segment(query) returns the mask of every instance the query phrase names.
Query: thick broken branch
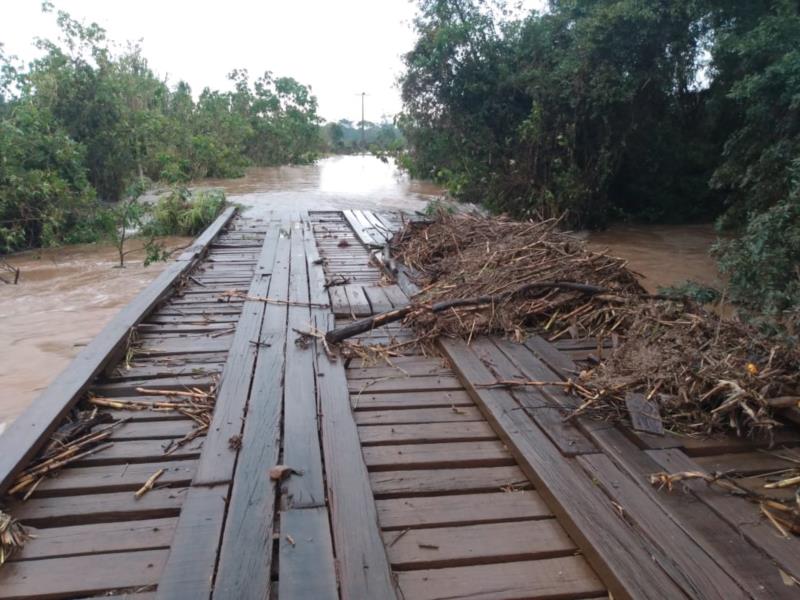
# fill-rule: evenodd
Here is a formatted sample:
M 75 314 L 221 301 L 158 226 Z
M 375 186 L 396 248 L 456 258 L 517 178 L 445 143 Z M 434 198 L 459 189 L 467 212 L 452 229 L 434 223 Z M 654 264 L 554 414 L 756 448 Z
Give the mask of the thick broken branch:
M 480 296 L 472 298 L 448 300 L 435 303 L 429 307 L 430 312 L 437 313 L 459 307 L 495 304 L 533 290 L 550 289 L 557 289 L 573 291 L 593 296 L 610 292 L 605 288 L 576 282 L 562 281 L 551 281 L 547 282 L 535 282 L 527 283 L 504 293 Z M 426 306 L 410 304 L 410 305 L 361 319 L 342 327 L 331 330 L 326 334 L 326 338 L 329 343 L 337 343 L 380 326 L 401 320 L 413 311 L 419 309 L 426 309 Z

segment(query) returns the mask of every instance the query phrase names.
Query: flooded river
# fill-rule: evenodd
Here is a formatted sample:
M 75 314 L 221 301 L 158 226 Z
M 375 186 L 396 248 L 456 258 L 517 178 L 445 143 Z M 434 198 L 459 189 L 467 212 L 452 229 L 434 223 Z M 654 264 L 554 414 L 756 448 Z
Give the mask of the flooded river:
M 100 331 L 109 319 L 164 268 L 164 263 L 143 267 L 140 255 L 132 255 L 127 269 L 115 269 L 115 250 L 108 246 L 86 245 L 21 253 L 8 260 L 22 271 L 18 286 L 0 284 L 0 433 L 69 362 L 86 343 Z M 434 184 L 409 179 L 392 165 L 368 156 L 330 157 L 310 166 L 251 169 L 243 179 L 205 181 L 201 185 L 224 188 L 229 198 L 256 215 L 272 209 L 331 209 L 362 208 L 420 210 L 441 191 Z M 706 251 L 715 238 L 710 226 L 618 226 L 604 232 L 589 234 L 588 239 L 593 248 L 604 248 L 630 261 L 630 267 L 646 276 L 645 285 L 651 289 L 690 278 L 712 284 L 718 281 L 718 274 Z M 187 243 L 179 239 L 168 240 L 169 248 Z

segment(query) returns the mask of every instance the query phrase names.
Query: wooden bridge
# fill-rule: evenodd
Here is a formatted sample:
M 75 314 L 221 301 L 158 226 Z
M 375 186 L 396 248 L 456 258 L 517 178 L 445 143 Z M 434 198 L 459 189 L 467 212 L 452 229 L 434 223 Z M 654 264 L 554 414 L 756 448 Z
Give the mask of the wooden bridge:
M 414 284 L 401 272 L 395 283 L 370 262 L 370 248 L 381 246 L 401 224 L 402 215 L 360 211 L 296 213 L 276 212 L 263 220 L 239 216 L 230 208 L 175 262 L 113 320 L 0 439 L 0 483 L 4 508 L 36 534 L 0 571 L 0 599 L 118 597 L 140 600 L 155 598 L 405 599 L 630 598 L 796 598 L 800 589 L 791 582 L 800 576 L 800 547 L 759 516 L 757 506 L 695 482 L 671 493 L 653 488 L 647 478 L 656 471 L 728 471 L 744 478 L 784 468 L 792 462 L 761 451 L 769 441 L 703 440 L 648 434 L 587 419 L 562 420 L 575 401 L 558 386 L 508 390 L 479 385 L 500 377 L 548 381 L 574 376 L 584 361 L 601 359 L 604 348 L 592 339 L 550 343 L 537 336 L 520 345 L 500 339 L 442 340 L 438 356 L 422 355 L 409 343 L 414 334 L 398 323 L 361 335 L 362 342 L 395 345 L 392 363 L 334 359 L 314 335 L 353 319 L 406 304 Z M 12 494 L 8 493 L 79 408 L 91 411 L 105 443 L 74 458 L 63 468 Z M 800 434 L 777 434 L 779 447 L 800 446 Z M 199 406 L 198 410 L 170 410 L 167 401 Z

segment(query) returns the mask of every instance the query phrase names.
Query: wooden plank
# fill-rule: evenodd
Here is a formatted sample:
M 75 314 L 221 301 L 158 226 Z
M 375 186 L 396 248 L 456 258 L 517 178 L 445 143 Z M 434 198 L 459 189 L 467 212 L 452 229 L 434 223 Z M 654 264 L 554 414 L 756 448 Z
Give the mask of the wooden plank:
M 359 284 L 347 284 L 342 286 L 347 296 L 349 302 L 351 314 L 355 317 L 361 317 L 370 316 L 372 313 L 372 309 L 366 296 L 363 289 L 363 286 Z
M 383 288 L 386 295 L 392 304 L 394 308 L 398 308 L 408 305 L 409 299 L 403 291 L 396 283 Z
M 181 276 L 192 268 L 210 243 L 234 216 L 236 210 L 232 207 L 225 210 L 203 234 L 153 281 L 116 315 L 103 329 L 52 382 L 37 398 L 22 415 L 15 420 L 15 425 L 0 436 L 0 494 L 5 492 L 19 469 L 23 468 L 36 453 L 72 407 L 79 401 L 94 379 L 114 357 L 119 349 L 127 343 L 129 331 L 146 317 L 171 289 Z
M 25 561 L 6 564 L 0 571 L 0 599 L 11 599 L 20 600 L 28 598 L 67 598 L 82 595 L 103 593 L 109 590 L 149 586 L 157 583 L 167 555 L 166 549 L 135 552 L 127 552 Z
M 344 289 L 343 286 L 330 286 L 328 289 L 332 309 L 335 315 L 351 316 L 351 311 L 349 301 Z
M 592 434 L 596 442 L 610 459 L 646 494 L 656 502 L 666 514 L 715 560 L 748 593 L 755 598 L 787 598 L 794 595 L 792 590 L 783 584 L 775 564 L 753 546 L 743 542 L 741 535 L 704 504 L 690 494 L 669 494 L 658 490 L 649 483 L 649 476 L 661 470 L 658 464 L 638 448 L 617 428 L 594 429 Z
M 410 528 L 449 526 L 485 523 L 518 521 L 553 517 L 551 512 L 537 492 L 530 490 L 516 490 L 518 491 L 438 496 L 409 497 L 380 500 L 376 502 L 379 523 L 384 530 L 402 530 Z
M 664 435 L 664 429 L 660 414 L 659 408 L 655 401 L 646 399 L 644 395 L 639 393 L 628 393 L 625 397 L 625 401 L 626 405 L 633 429 L 657 435 Z
M 246 406 L 250 391 L 256 358 L 261 346 L 252 342 L 260 341 L 261 331 L 267 306 L 264 302 L 248 301 L 244 306 L 217 389 L 215 409 L 194 480 L 196 485 L 211 485 L 228 481 L 232 478 L 236 454 L 229 446 L 229 441 L 233 436 L 240 435 Z M 281 284 L 273 284 L 273 273 L 280 274 L 282 259 L 288 269 L 288 261 L 284 255 L 277 255 L 280 236 L 280 226 L 273 226 L 265 237 L 262 251 L 247 295 L 254 297 L 276 293 L 276 288 Z
M 514 465 L 514 460 L 501 441 L 472 441 L 468 442 L 459 442 L 401 445 L 387 445 L 363 447 L 364 459 L 370 471 L 410 469 L 481 467 Z
M 177 488 L 154 489 L 138 499 L 130 492 L 123 492 L 47 498 L 32 498 L 24 502 L 16 501 L 10 504 L 8 508 L 14 516 L 31 527 L 58 527 L 84 524 L 171 517 L 177 517 L 186 495 L 186 489 Z
M 574 554 L 576 550 L 575 546 L 555 519 L 540 520 L 416 529 L 403 533 L 391 532 L 384 535 L 391 563 L 394 570 L 426 569 L 539 559 Z
M 800 541 L 797 537 L 781 538 L 769 523 L 759 518 L 758 507 L 747 501 L 709 487 L 705 482 L 695 480 L 683 482 L 679 489 L 671 493 L 682 494 L 681 489 L 688 490 L 733 527 L 736 532 L 769 556 L 784 570 L 796 578 L 800 578 Z M 682 452 L 674 449 L 650 450 L 645 452 L 668 473 L 684 471 L 703 471 L 700 467 Z
M 127 422 L 114 431 L 110 439 L 114 441 L 137 440 L 166 440 L 180 438 L 188 434 L 195 428 L 196 424 L 193 420 L 187 419 L 182 415 L 182 420 L 167 420 L 156 422 L 141 423 L 133 422 Z M 132 416 L 136 415 L 138 411 L 127 411 L 127 415 Z M 169 415 L 169 412 L 160 412 L 161 415 Z
M 598 451 L 596 447 L 572 424 L 564 420 L 565 413 L 547 392 L 555 386 L 551 386 L 547 389 L 540 387 L 521 387 L 510 390 L 512 395 L 559 449 L 563 454 L 570 456 Z M 540 379 L 544 365 L 536 365 L 537 358 L 523 346 L 504 341 L 502 345 L 488 339 L 483 338 L 476 341 L 473 347 L 484 362 L 490 364 L 492 371 L 501 379 L 512 380 L 516 379 L 546 381 L 552 378 Z M 504 352 L 516 359 L 516 365 Z
M 405 496 L 462 493 L 495 492 L 504 489 L 524 489 L 530 486 L 528 479 L 517 466 L 503 466 L 478 468 L 390 471 L 370 473 L 371 486 L 376 498 L 387 498 Z
M 525 473 L 552 508 L 562 524 L 581 549 L 615 597 L 646 598 L 677 598 L 685 595 L 668 576 L 651 558 L 652 547 L 647 541 L 626 527 L 611 503 L 571 459 L 566 458 L 533 421 L 517 409 L 517 403 L 506 390 L 494 388 L 474 388 L 468 383 L 492 381 L 492 374 L 475 353 L 461 341 L 440 340 L 441 345 L 476 401 L 519 462 Z
M 264 595 L 271 577 L 276 485 L 268 476 L 269 469 L 277 464 L 280 448 L 283 396 L 282 378 L 284 370 L 286 338 L 287 304 L 266 304 L 259 341 L 258 352 L 242 437 L 223 535 L 214 590 L 214 598 L 260 598 Z M 271 298 L 288 301 L 291 236 L 291 228 L 283 230 L 278 241 L 269 293 Z M 244 415 L 240 413 L 236 415 L 237 424 Z
M 737 476 L 748 476 L 796 468 L 799 463 L 783 459 L 774 453 L 766 451 L 757 452 L 725 454 L 693 458 L 694 462 L 701 466 L 707 472 L 719 472 Z M 777 454 L 793 457 L 800 462 L 800 454 L 789 450 L 782 450 Z
M 565 379 L 575 377 L 578 373 L 577 369 L 573 361 L 565 354 L 557 349 L 542 338 L 538 336 L 531 336 L 524 344 L 553 370 L 560 374 Z
M 598 454 L 579 457 L 578 461 L 591 477 L 624 512 L 626 521 L 641 532 L 655 546 L 654 558 L 687 593 L 691 597 L 727 599 L 750 597 L 738 585 L 696 542 L 671 520 L 654 500 L 646 494 L 624 473 L 617 468 L 607 456 Z
M 472 421 L 480 421 L 484 420 L 479 410 L 474 407 L 455 407 L 451 408 L 440 408 L 400 410 L 357 411 L 354 416 L 357 424 L 362 425 L 375 425 L 425 423 L 442 423 L 446 422 L 457 423 L 464 423 Z
M 397 574 L 399 585 L 405 597 L 417 600 L 443 600 L 451 598 L 491 599 L 496 600 L 559 598 L 576 598 L 601 595 L 606 590 L 582 557 L 561 557 L 542 560 L 517 562 L 494 565 L 483 565 L 403 572 Z
M 363 223 L 358 218 L 352 210 L 344 210 L 342 214 L 361 243 L 368 247 L 379 247 L 381 244 L 368 233 Z
M 419 392 L 449 390 L 463 390 L 463 386 L 454 375 L 437 375 L 413 377 L 409 377 L 399 373 L 396 377 L 390 377 L 349 381 L 348 388 L 352 393 L 366 393 L 375 394 L 383 392 Z
M 309 284 L 304 235 L 306 230 L 298 221 L 292 225 L 287 329 L 289 338 L 285 348 L 284 393 L 284 408 L 283 462 L 302 473 L 302 477 L 291 477 L 283 483 L 285 507 L 312 507 L 325 505 L 322 458 L 318 431 L 316 387 L 314 368 L 314 351 L 310 344 L 306 345 L 291 343 L 297 336 L 297 331 L 309 331 L 311 326 L 311 316 L 309 304 Z
M 317 600 L 338 600 L 339 596 L 337 586 L 327 509 L 323 506 L 314 508 L 294 509 L 281 513 L 281 524 L 279 552 L 278 598 L 307 598 Z
M 189 443 L 175 449 L 168 455 L 164 454 L 170 444 L 170 440 L 150 440 L 114 442 L 112 446 L 71 464 L 74 467 L 80 467 L 128 464 L 155 462 L 167 459 L 174 461 L 195 459 L 199 457 L 203 441 L 201 436 Z
M 102 493 L 122 491 L 137 491 L 147 479 L 161 469 L 165 470 L 158 480 L 159 485 L 185 486 L 190 483 L 195 471 L 196 461 L 190 460 L 181 461 L 159 462 L 106 466 L 66 468 L 59 472 L 57 477 L 44 479 L 35 490 L 33 497 L 76 495 L 91 493 Z
M 371 211 L 367 210 L 359 211 L 362 216 L 371 226 L 370 232 L 377 240 L 383 244 L 389 243 L 393 236 L 393 230 L 387 227 L 386 224 Z
M 474 402 L 465 391 L 460 390 L 441 392 L 425 392 L 382 393 L 376 394 L 368 393 L 362 394 L 356 393 L 350 395 L 350 402 L 354 410 L 408 409 L 422 408 L 474 406 Z
M 351 409 L 344 367 L 341 361 L 331 359 L 319 344 L 315 344 L 317 387 L 321 416 L 323 449 L 326 460 L 326 488 L 342 598 L 372 598 L 381 599 L 396 598 L 395 585 L 377 523 L 377 514 L 366 466 L 363 461 L 358 433 Z M 312 302 L 318 292 L 321 268 L 315 269 L 312 262 L 309 266 Z M 334 328 L 334 316 L 329 314 L 326 320 L 319 323 L 318 328 L 325 331 Z
M 14 561 L 114 552 L 169 548 L 175 530 L 176 518 L 163 518 L 161 519 L 141 520 L 39 529 L 30 528 L 29 532 L 35 537 L 26 542 L 22 549 L 10 559 Z
M 189 490 L 178 521 L 169 556 L 159 581 L 156 597 L 160 599 L 187 598 L 210 598 L 211 589 L 228 496 L 228 485 L 221 485 L 209 488 L 194 487 Z
M 475 421 L 473 422 L 459 423 L 455 426 L 449 423 L 424 423 L 404 425 L 373 425 L 359 427 L 359 435 L 363 446 L 385 444 L 416 443 L 425 444 L 433 442 L 447 442 L 493 440 L 498 438 L 487 422 L 483 421 Z
M 348 368 L 347 373 L 348 381 L 377 379 L 389 377 L 412 377 L 440 375 L 452 375 L 452 371 L 448 368 L 442 367 L 437 360 L 424 359 L 416 364 L 412 363 L 402 368 L 389 366 L 383 367 L 379 366 L 363 368 Z
M 375 314 L 392 310 L 393 306 L 382 287 L 378 286 L 364 286 L 363 290 L 369 302 L 371 308 L 371 312 Z

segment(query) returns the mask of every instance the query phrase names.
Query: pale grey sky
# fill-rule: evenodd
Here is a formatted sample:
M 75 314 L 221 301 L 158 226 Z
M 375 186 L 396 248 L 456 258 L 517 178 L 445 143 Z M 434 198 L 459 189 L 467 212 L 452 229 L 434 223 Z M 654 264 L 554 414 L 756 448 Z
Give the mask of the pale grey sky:
M 329 121 L 344 118 L 360 121 L 360 91 L 366 91 L 366 119 L 376 121 L 383 115 L 394 115 L 402 106 L 394 81 L 402 70 L 401 55 L 412 47 L 414 40 L 411 24 L 416 4 L 407 0 L 232 0 L 209 2 L 182 0 L 53 0 L 56 8 L 66 10 L 76 19 L 96 22 L 107 30 L 109 38 L 115 41 L 142 40 L 144 53 L 154 70 L 174 83 L 181 79 L 187 80 L 196 94 L 205 86 L 228 90 L 227 73 L 234 68 L 247 68 L 253 78 L 268 69 L 278 76 L 290 76 L 311 87 L 319 100 L 319 113 Z M 6 52 L 27 60 L 35 56 L 33 37 L 56 37 L 55 16 L 40 13 L 41 0 L 0 0 L 0 38 Z M 526 0 L 525 5 L 542 5 L 544 0 Z

